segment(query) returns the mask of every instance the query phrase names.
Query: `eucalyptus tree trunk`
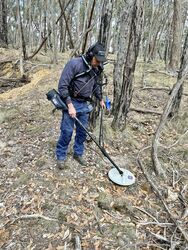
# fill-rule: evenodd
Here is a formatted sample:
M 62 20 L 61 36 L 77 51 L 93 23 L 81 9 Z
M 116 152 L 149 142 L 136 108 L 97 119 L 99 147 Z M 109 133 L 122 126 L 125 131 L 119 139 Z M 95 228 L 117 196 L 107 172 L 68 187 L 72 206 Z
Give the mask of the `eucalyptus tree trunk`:
M 65 37 L 64 36 L 65 27 L 63 19 L 63 17 L 61 17 L 59 21 L 59 50 L 60 52 L 64 52 L 64 50 L 63 46 Z M 66 2 L 62 1 L 62 6 L 64 10 L 64 3 Z
M 38 26 L 39 28 L 38 27 L 39 36 L 38 47 L 40 45 L 43 39 L 43 22 L 42 17 L 43 17 L 42 13 L 43 9 L 40 7 L 38 11 L 39 11 L 38 16 L 37 20 L 38 18 Z M 42 2 L 39 3 L 42 4 Z
M 81 23 L 80 25 L 81 21 L 80 15 L 81 5 L 81 1 L 79 0 L 77 0 L 77 7 L 76 5 L 77 13 L 76 28 L 76 36 L 78 41 L 80 35 L 81 29 Z
M 59 22 L 59 51 L 62 52 L 63 52 L 63 44 L 64 34 L 64 30 L 63 19 L 61 18 Z
M 130 28 L 129 30 L 131 18 L 130 19 L 131 10 L 131 6 L 130 6 L 126 4 L 124 7 L 124 11 L 119 12 L 119 19 L 118 23 L 120 26 L 119 30 L 115 30 L 120 32 L 117 32 L 118 40 L 116 45 L 117 57 L 116 64 L 115 62 L 114 68 L 114 72 L 113 83 L 114 87 L 113 96 L 113 105 L 112 112 L 114 115 L 118 108 L 118 104 L 121 93 L 121 89 L 123 77 L 123 65 L 125 65 L 125 54 L 128 48 L 127 49 L 128 43 L 128 38 L 130 30 Z
M 53 56 L 53 64 L 57 64 L 58 60 L 57 62 L 57 26 L 55 22 L 55 17 L 53 13 L 53 10 L 54 12 L 56 8 L 55 1 L 52 1 L 52 7 L 51 5 L 52 9 L 52 37 L 53 35 L 52 40 Z
M 47 1 L 44 1 L 44 11 L 43 26 L 43 41 L 47 36 Z M 44 46 L 44 51 L 47 52 L 47 43 L 45 43 Z
M 112 50 L 113 52 L 117 52 L 118 50 L 118 45 L 120 34 L 121 36 L 120 27 L 121 27 L 122 30 L 121 24 L 120 26 L 122 20 L 122 11 L 121 4 L 122 6 L 121 2 L 119 5 L 116 1 L 115 3 L 114 10 L 114 15 L 112 29 L 113 29 L 112 40 Z M 127 16 L 126 14 L 125 17 Z
M 181 54 L 182 35 L 182 7 L 181 9 L 182 0 L 174 0 L 174 9 L 173 14 L 172 33 L 173 37 L 171 51 L 170 55 L 169 70 L 173 72 L 177 70 L 179 65 Z
M 180 97 L 182 92 L 183 84 L 187 76 L 188 72 L 188 33 L 187 33 L 184 45 L 183 52 L 181 60 L 181 64 L 180 69 L 178 75 L 177 81 L 172 90 L 168 101 L 165 107 L 159 123 L 159 125 L 154 136 L 153 142 L 152 145 L 152 150 L 151 154 L 152 154 L 153 167 L 156 174 L 160 175 L 165 176 L 165 169 L 162 167 L 160 162 L 158 158 L 158 148 L 160 145 L 159 140 L 168 116 L 172 111 L 174 104 L 176 104 L 178 99 L 179 99 L 178 104 L 178 108 L 180 103 L 181 98 Z
M 0 47 L 7 47 L 8 43 L 8 38 L 7 21 L 7 5 L 6 0 L 1 0 L 0 3 Z
M 23 28 L 21 15 L 20 4 L 20 0 L 17 0 L 17 6 L 18 22 L 19 37 L 20 43 L 20 45 L 21 55 L 22 53 L 21 58 L 23 58 L 25 60 L 27 56 L 26 55 L 26 46 L 24 37 Z
M 32 49 L 32 45 L 33 45 L 32 43 L 33 39 L 32 24 L 32 9 L 31 0 L 28 0 L 28 43 L 29 53 L 31 53 Z
M 106 49 L 106 54 L 107 56 L 107 51 L 110 35 L 110 31 L 111 23 L 113 8 L 114 1 L 112 0 L 104 0 L 103 2 L 102 9 L 102 13 L 100 25 L 98 41 L 102 43 Z
M 141 36 L 143 20 L 143 10 L 144 0 L 133 0 L 132 3 L 130 15 L 128 23 L 129 23 L 128 27 L 129 27 L 128 33 L 124 32 L 120 38 L 120 44 L 121 42 L 123 47 L 117 58 L 117 64 L 115 68 L 114 81 L 114 88 L 115 92 L 114 101 L 114 118 L 112 122 L 112 127 L 115 129 L 119 128 L 124 130 L 126 123 L 126 119 L 129 109 L 132 97 L 132 87 L 134 75 L 135 67 L 139 51 L 139 47 Z M 126 17 L 122 21 L 121 25 L 125 27 L 126 25 Z M 119 79 L 120 85 L 117 92 L 116 86 L 119 85 L 118 81 Z M 120 74 L 120 77 L 117 75 Z M 119 59 L 121 62 L 120 64 Z
M 151 8 L 151 13 L 149 19 L 150 19 L 148 25 L 144 27 L 148 29 L 148 36 L 146 40 L 146 47 L 144 55 L 144 61 L 148 60 L 147 59 L 147 54 L 149 50 L 151 40 L 153 29 L 152 31 L 152 27 L 154 22 L 154 15 L 155 7 L 154 0 L 151 0 L 151 4 L 150 2 Z M 146 18 L 148 19 L 148 15 Z M 146 21 L 145 26 L 147 23 Z

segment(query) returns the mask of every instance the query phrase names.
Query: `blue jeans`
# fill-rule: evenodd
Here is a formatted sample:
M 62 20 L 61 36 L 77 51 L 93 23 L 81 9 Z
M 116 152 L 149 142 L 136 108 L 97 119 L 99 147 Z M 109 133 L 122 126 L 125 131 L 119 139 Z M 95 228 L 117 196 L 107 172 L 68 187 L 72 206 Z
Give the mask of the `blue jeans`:
M 71 118 L 68 112 L 63 112 L 63 114 L 61 124 L 61 128 L 60 126 L 61 131 L 59 139 L 57 143 L 56 150 L 56 154 L 57 160 L 64 160 L 66 159 L 67 151 L 72 135 L 74 127 L 74 124 L 76 127 L 76 133 L 74 145 L 73 150 L 74 148 L 74 154 L 80 156 L 82 156 L 84 151 L 84 144 L 87 135 L 83 128 L 81 127 L 75 119 Z M 76 115 L 77 117 L 80 121 L 86 128 L 88 127 L 88 123 L 89 113 L 91 110 L 89 110 L 87 102 L 83 102 L 73 101 L 72 102 L 76 110 Z

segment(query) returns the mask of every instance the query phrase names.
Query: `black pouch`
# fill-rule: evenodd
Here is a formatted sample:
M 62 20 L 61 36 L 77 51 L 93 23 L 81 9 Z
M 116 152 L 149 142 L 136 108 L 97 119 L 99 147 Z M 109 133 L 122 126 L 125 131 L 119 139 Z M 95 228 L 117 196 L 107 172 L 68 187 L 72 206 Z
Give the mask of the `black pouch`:
M 67 110 L 67 106 L 66 105 L 62 99 L 59 93 L 54 89 L 50 90 L 46 95 L 48 100 L 52 102 L 56 109 Z

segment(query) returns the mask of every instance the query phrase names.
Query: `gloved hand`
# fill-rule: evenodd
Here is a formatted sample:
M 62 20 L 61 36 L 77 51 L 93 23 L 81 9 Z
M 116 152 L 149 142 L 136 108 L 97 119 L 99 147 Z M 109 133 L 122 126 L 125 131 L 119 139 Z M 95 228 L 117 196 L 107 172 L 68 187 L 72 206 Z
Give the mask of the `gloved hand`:
M 76 117 L 76 109 L 75 109 L 73 104 L 71 103 L 69 103 L 68 106 L 68 112 L 71 117 L 74 118 Z

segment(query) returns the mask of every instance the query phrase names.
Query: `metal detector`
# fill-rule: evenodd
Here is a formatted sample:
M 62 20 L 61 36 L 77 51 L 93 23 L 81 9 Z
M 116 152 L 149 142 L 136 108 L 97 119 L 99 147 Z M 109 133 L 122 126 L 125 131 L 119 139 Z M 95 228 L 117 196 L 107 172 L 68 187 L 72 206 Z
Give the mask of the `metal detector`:
M 131 185 L 135 183 L 135 178 L 133 174 L 129 171 L 125 169 L 121 168 L 118 167 L 115 163 L 110 157 L 106 151 L 95 139 L 89 132 L 85 127 L 80 121 L 77 117 L 74 118 L 78 123 L 84 130 L 87 134 L 95 143 L 101 151 L 106 158 L 111 162 L 114 167 L 108 172 L 108 176 L 111 181 L 116 184 L 122 186 L 127 186 Z M 69 110 L 68 109 L 66 105 L 62 99 L 61 98 L 60 94 L 54 89 L 52 90 L 51 90 L 45 95 L 47 95 L 47 99 L 51 101 L 57 109 L 61 109 L 65 111 Z

